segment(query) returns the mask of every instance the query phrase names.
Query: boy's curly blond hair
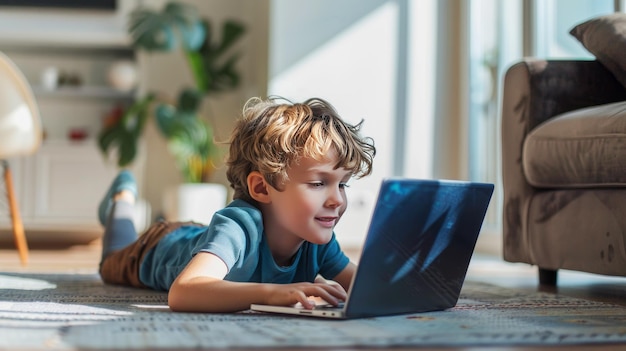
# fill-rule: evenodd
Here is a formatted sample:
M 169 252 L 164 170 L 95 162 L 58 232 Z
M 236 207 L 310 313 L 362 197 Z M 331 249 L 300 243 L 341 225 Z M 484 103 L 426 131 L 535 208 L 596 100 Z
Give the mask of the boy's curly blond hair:
M 372 138 L 360 137 L 359 132 L 363 121 L 355 125 L 344 122 L 330 103 L 318 98 L 309 99 L 302 103 L 292 103 L 282 98 L 273 97 L 266 100 L 252 98 L 245 104 L 242 117 L 237 122 L 229 140 L 230 147 L 226 162 L 227 168 L 227 178 L 234 191 L 234 199 L 241 199 L 254 203 L 247 188 L 247 176 L 254 171 L 260 172 L 269 184 L 278 190 L 287 177 L 287 169 L 302 156 L 322 161 L 332 147 L 338 156 L 337 168 L 345 168 L 358 178 L 368 175 L 372 172 L 373 160 L 376 152 Z

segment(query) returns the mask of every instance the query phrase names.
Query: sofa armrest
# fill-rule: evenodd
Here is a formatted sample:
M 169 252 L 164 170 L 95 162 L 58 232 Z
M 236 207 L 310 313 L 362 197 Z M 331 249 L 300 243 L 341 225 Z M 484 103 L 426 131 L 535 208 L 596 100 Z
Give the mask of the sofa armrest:
M 535 191 L 526 181 L 522 164 L 522 148 L 525 137 L 537 125 L 559 114 L 585 107 L 626 100 L 626 89 L 598 61 L 564 60 L 544 60 L 526 59 L 508 68 L 504 78 L 501 112 L 501 129 L 503 200 L 503 230 L 504 240 L 503 254 L 507 261 L 533 263 L 529 254 L 526 226 L 529 202 Z
M 531 129 L 548 119 L 562 113 L 586 107 L 626 100 L 626 90 L 608 70 L 597 61 L 567 60 L 545 60 L 527 59 L 518 64 L 523 67 L 514 67 L 510 69 L 524 69 L 528 71 L 529 96 L 528 107 L 529 128 Z M 515 88 L 516 83 L 512 82 L 511 88 Z

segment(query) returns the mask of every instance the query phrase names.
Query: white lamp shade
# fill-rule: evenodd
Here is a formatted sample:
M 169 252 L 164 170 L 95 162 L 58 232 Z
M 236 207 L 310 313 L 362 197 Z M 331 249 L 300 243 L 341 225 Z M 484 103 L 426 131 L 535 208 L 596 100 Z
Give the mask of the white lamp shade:
M 25 77 L 16 65 L 5 55 L 0 52 L 0 160 L 16 156 L 34 153 L 40 145 L 42 137 L 40 113 L 32 91 Z

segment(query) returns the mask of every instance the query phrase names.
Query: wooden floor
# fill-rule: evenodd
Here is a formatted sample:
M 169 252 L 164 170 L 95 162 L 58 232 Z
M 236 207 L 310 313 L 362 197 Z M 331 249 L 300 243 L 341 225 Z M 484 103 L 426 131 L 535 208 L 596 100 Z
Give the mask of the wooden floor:
M 540 291 L 557 292 L 564 295 L 604 302 L 626 305 L 626 278 L 618 277 L 610 277 L 576 272 L 564 271 L 559 272 L 559 279 L 558 288 L 541 288 L 537 286 L 536 269 L 528 265 L 507 263 L 496 257 L 475 254 L 467 275 L 468 280 L 487 282 L 501 286 L 533 291 Z M 16 251 L 10 247 L 0 248 L 0 272 L 90 273 L 96 272 L 100 256 L 100 243 L 96 241 L 90 244 L 51 249 L 30 249 L 29 262 L 25 267 L 21 265 Z M 508 347 L 488 348 L 488 350 L 595 350 L 626 350 L 626 344 L 622 345 L 592 346 L 587 345 L 562 347 Z M 439 350 L 481 350 L 485 348 L 444 348 Z M 354 260 L 358 262 L 358 250 L 347 252 Z

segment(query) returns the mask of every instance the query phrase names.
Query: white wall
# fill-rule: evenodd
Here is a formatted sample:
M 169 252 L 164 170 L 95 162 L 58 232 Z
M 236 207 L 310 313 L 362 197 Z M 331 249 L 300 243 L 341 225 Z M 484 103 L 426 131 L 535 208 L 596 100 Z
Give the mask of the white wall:
M 463 47 L 459 44 L 461 36 L 463 2 L 459 0 L 424 0 L 416 1 L 394 0 L 317 0 L 272 0 L 270 28 L 270 66 L 269 93 L 283 96 L 298 101 L 314 96 L 324 98 L 331 102 L 345 119 L 353 123 L 365 119 L 363 134 L 375 138 L 377 150 L 373 173 L 370 177 L 354 182 L 348 191 L 349 208 L 336 229 L 340 242 L 345 245 L 361 245 L 364 237 L 381 178 L 391 176 L 404 176 L 418 178 L 443 178 L 460 179 L 466 177 L 463 163 L 466 157 L 463 90 Z
M 392 174 L 393 152 L 395 77 L 395 67 L 397 47 L 397 8 L 392 2 L 377 0 L 373 1 L 349 0 L 337 1 L 273 0 L 271 8 L 270 36 L 271 40 L 269 93 L 300 102 L 312 97 L 322 98 L 330 102 L 344 119 L 353 124 L 364 120 L 362 134 L 374 138 L 377 149 L 373 174 L 360 180 L 352 180 L 348 193 L 349 208 L 336 229 L 340 242 L 345 245 L 360 245 L 367 227 L 381 178 Z

